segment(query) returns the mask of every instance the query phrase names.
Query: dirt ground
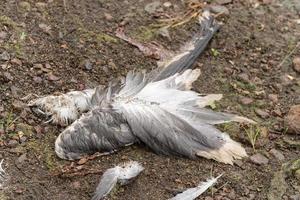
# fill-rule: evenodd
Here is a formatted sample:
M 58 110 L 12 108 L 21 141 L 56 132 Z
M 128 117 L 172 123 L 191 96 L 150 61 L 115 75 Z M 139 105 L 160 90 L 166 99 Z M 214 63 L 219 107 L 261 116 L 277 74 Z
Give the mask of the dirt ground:
M 224 173 L 215 186 L 198 199 L 272 199 L 271 193 L 278 192 L 277 199 L 300 199 L 300 180 L 290 174 L 284 182 L 274 181 L 279 184 L 274 188 L 270 186 L 284 163 L 300 157 L 299 136 L 287 133 L 282 120 L 291 106 L 300 103 L 300 76 L 293 70 L 292 59 L 300 53 L 300 48 L 296 47 L 300 37 L 300 2 L 296 0 L 266 0 L 262 1 L 240 0 L 225 1 L 217 0 L 206 1 L 219 5 L 223 2 L 229 13 L 220 15 L 217 19 L 224 23 L 204 54 L 200 56 L 195 66 L 201 69 L 202 75 L 195 85 L 195 90 L 205 93 L 224 93 L 224 99 L 216 104 L 216 109 L 246 116 L 259 122 L 259 126 L 251 127 L 235 124 L 227 124 L 219 128 L 226 131 L 236 140 L 242 143 L 250 157 L 255 154 L 263 155 L 266 160 L 244 159 L 231 166 L 200 158 L 194 161 L 182 158 L 161 156 L 154 153 L 141 144 L 126 148 L 112 155 L 96 158 L 81 165 L 77 162 L 64 161 L 57 158 L 54 152 L 54 139 L 64 128 L 43 123 L 42 119 L 35 117 L 25 105 L 26 101 L 21 99 L 29 94 L 47 95 L 56 92 L 66 92 L 74 89 L 78 90 L 106 83 L 113 78 L 124 74 L 131 69 L 149 69 L 156 66 L 155 60 L 146 57 L 134 47 L 116 38 L 114 32 L 120 24 L 125 26 L 126 33 L 133 37 L 146 42 L 154 41 L 174 50 L 192 36 L 197 25 L 194 20 L 186 24 L 170 29 L 170 40 L 157 33 L 157 19 L 163 16 L 174 17 L 187 9 L 185 1 L 171 0 L 171 7 L 162 1 L 152 15 L 145 11 L 145 6 L 153 1 L 147 0 L 105 0 L 65 1 L 45 0 L 40 2 L 33 0 L 22 1 L 16 0 L 0 0 L 0 156 L 4 161 L 4 169 L 10 175 L 0 193 L 0 199 L 90 199 L 103 171 L 123 161 L 134 160 L 141 162 L 146 169 L 135 181 L 124 187 L 119 187 L 112 192 L 108 199 L 168 199 L 182 189 L 194 186 L 210 177 Z M 248 140 L 257 135 L 254 148 Z

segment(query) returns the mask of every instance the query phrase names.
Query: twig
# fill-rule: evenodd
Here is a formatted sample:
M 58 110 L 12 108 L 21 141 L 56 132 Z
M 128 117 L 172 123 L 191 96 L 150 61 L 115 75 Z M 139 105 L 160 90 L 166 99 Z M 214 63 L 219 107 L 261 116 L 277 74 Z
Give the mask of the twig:
M 295 52 L 298 47 L 300 43 L 299 41 L 296 46 L 288 53 L 277 67 L 277 68 L 281 67 L 284 62 Z

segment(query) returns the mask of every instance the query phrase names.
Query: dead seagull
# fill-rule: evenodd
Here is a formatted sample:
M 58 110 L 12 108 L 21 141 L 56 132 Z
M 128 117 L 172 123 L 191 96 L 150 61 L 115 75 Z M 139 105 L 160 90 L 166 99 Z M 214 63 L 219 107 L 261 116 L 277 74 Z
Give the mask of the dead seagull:
M 233 164 L 233 159 L 240 159 L 247 156 L 245 149 L 238 143 L 232 140 L 229 135 L 218 130 L 214 125 L 233 121 L 255 123 L 251 120 L 231 114 L 217 112 L 204 108 L 216 100 L 220 100 L 223 95 L 217 94 L 202 95 L 191 90 L 192 84 L 200 75 L 200 69 L 189 69 L 207 45 L 219 26 L 209 12 L 205 11 L 199 21 L 201 25 L 200 31 L 179 53 L 168 60 L 161 61 L 158 67 L 148 73 L 144 71 L 138 72 L 129 72 L 125 79 L 110 82 L 107 87 L 98 87 L 94 89 L 80 92 L 76 91 L 59 96 L 50 96 L 32 101 L 29 105 L 40 113 L 44 113 L 55 122 L 67 122 L 77 119 L 58 136 L 55 143 L 55 151 L 59 158 L 73 160 L 98 152 L 112 153 L 126 146 L 139 142 L 143 143 L 159 154 L 180 156 L 194 159 L 199 156 L 229 164 Z

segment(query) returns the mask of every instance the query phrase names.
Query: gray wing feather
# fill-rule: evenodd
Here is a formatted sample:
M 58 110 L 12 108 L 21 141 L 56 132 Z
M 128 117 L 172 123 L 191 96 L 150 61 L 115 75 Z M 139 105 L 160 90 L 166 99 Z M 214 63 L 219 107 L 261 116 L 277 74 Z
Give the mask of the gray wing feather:
M 114 152 L 120 148 L 128 145 L 133 143 L 137 140 L 134 135 L 132 135 L 131 131 L 122 115 L 121 115 L 110 109 L 95 108 L 91 111 L 85 114 L 62 132 L 56 140 L 55 145 L 55 150 L 58 156 L 64 159 L 78 159 L 83 156 L 97 152 Z
M 129 124 L 131 129 L 136 137 L 148 146 L 157 153 L 169 155 L 185 156 L 191 158 L 195 158 L 197 151 L 208 151 L 211 149 L 215 149 L 222 145 L 222 141 L 217 138 L 213 141 L 209 141 L 205 134 L 201 134 L 200 132 L 184 121 L 168 112 L 162 109 L 156 105 L 145 105 L 130 103 L 123 106 L 123 113 Z

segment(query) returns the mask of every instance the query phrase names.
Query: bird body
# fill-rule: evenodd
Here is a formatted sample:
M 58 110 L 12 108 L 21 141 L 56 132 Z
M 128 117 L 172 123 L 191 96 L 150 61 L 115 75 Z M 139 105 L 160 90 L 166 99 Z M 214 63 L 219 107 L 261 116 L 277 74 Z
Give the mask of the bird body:
M 222 95 L 218 94 L 201 95 L 191 90 L 192 84 L 200 75 L 200 69 L 189 69 L 204 49 L 219 27 L 210 14 L 205 11 L 199 21 L 201 25 L 200 31 L 180 52 L 168 59 L 160 61 L 157 68 L 148 73 L 144 71 L 136 72 L 130 71 L 124 80 L 116 80 L 105 87 L 100 86 L 95 89 L 81 92 L 77 91 L 56 97 L 61 103 L 65 98 L 69 104 L 55 104 L 55 97 L 46 97 L 34 101 L 29 104 L 47 112 L 56 121 L 68 122 L 77 119 L 59 135 L 55 143 L 55 151 L 60 158 L 73 160 L 92 153 L 99 152 L 113 153 L 119 149 L 137 142 L 142 142 L 155 152 L 160 154 L 181 156 L 194 159 L 200 156 L 225 163 L 232 164 L 234 159 L 239 159 L 247 155 L 243 147 L 238 143 L 232 140 L 229 135 L 218 130 L 213 125 L 234 121 L 254 123 L 252 120 L 231 114 L 215 112 L 206 108 L 213 101 L 221 99 Z M 86 114 L 81 113 L 88 110 Z

